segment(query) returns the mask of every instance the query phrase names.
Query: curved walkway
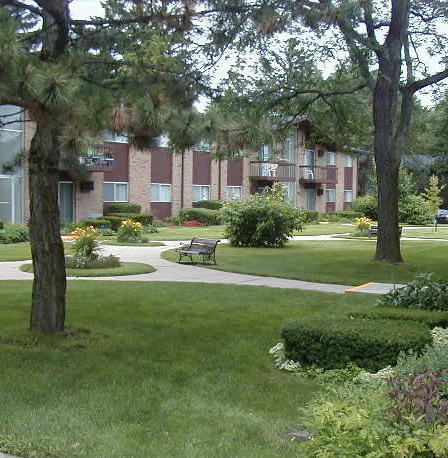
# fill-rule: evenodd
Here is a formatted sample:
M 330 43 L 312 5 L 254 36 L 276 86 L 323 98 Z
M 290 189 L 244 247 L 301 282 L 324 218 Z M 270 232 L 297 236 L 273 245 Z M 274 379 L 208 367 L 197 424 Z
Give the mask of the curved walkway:
M 369 284 L 362 287 L 351 285 L 343 285 L 319 283 L 288 279 L 250 275 L 216 270 L 190 265 L 183 265 L 162 259 L 161 252 L 178 247 L 181 242 L 165 241 L 165 246 L 157 247 L 138 247 L 103 245 L 104 253 L 117 255 L 125 262 L 140 262 L 149 264 L 157 268 L 155 272 L 148 274 L 126 276 L 75 278 L 80 280 L 125 281 L 164 282 L 215 283 L 273 287 L 278 288 L 287 288 L 318 291 L 342 294 L 346 292 L 367 293 L 377 294 L 386 292 L 398 285 L 386 284 Z M 28 261 L 18 261 L 14 262 L 0 262 L 0 280 L 31 280 L 34 275 L 20 271 L 20 266 Z M 332 236 L 325 235 L 321 236 L 299 236 L 293 238 L 300 240 L 330 240 Z

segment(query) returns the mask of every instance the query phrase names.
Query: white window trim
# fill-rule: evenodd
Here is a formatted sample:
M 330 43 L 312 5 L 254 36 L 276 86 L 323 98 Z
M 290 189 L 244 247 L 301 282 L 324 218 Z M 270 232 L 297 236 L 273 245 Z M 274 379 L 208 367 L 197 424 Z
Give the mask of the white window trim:
M 336 166 L 337 164 L 337 152 L 331 151 L 327 151 L 326 156 L 326 165 L 331 166 Z M 333 158 L 332 161 L 328 161 L 329 157 Z
M 112 201 L 104 200 L 105 203 L 116 203 L 114 202 L 120 203 L 129 202 L 129 183 L 127 182 L 103 182 L 103 185 L 108 184 L 112 184 L 116 185 L 117 184 L 121 184 L 121 185 L 125 184 L 127 189 L 127 200 L 114 200 Z M 114 199 L 116 196 L 116 186 L 114 186 Z
M 198 202 L 201 200 L 193 200 L 194 198 L 194 188 L 197 187 L 203 188 L 206 187 L 208 188 L 208 199 L 205 199 L 206 200 L 210 200 L 211 194 L 211 185 L 199 185 L 193 184 L 192 187 L 192 194 L 193 194 L 192 198 L 192 202 Z M 205 200 L 204 199 L 200 199 L 203 200 Z M 201 193 L 202 195 L 202 192 Z
M 325 196 L 326 202 L 330 202 L 331 203 L 336 202 L 336 189 L 334 188 L 326 188 Z M 327 191 L 333 191 L 334 193 L 334 200 L 328 200 L 327 193 Z
M 170 183 L 150 183 L 150 191 L 153 185 L 162 186 L 169 186 L 170 192 L 170 200 L 153 200 L 152 197 L 152 193 L 150 192 L 150 202 L 157 203 L 168 203 L 172 202 L 172 184 Z
M 347 190 L 344 190 L 344 203 L 352 203 L 353 201 L 353 190 L 351 189 Z M 351 194 L 351 200 L 346 200 L 346 192 L 350 192 Z
M 350 155 L 346 154 L 345 159 L 345 167 L 353 168 L 354 164 L 354 157 Z M 349 159 L 351 164 L 352 165 L 348 165 Z
M 227 185 L 226 189 L 227 195 L 227 200 L 234 201 L 242 200 L 243 194 L 243 186 L 237 186 Z M 229 199 L 230 189 L 238 189 L 240 190 L 239 197 L 236 199 Z

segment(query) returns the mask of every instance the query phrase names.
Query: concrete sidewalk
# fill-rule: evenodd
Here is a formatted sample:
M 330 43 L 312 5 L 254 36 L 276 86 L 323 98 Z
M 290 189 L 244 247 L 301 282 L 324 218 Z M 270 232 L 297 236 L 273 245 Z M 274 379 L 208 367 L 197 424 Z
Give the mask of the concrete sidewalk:
M 214 283 L 272 287 L 277 288 L 286 288 L 327 292 L 341 294 L 346 292 L 370 294 L 380 294 L 390 291 L 396 285 L 386 284 L 378 284 L 374 289 L 370 285 L 365 288 L 361 286 L 329 284 L 271 277 L 266 277 L 214 270 L 192 265 L 184 265 L 171 262 L 161 258 L 161 252 L 178 247 L 181 242 L 166 241 L 163 247 L 138 247 L 103 245 L 103 254 L 113 254 L 120 257 L 124 262 L 138 262 L 150 264 L 156 268 L 155 272 L 148 274 L 124 276 L 76 278 L 80 280 L 123 281 L 168 282 Z M 20 261 L 16 262 L 0 262 L 0 280 L 31 280 L 34 275 L 20 271 L 20 266 L 27 262 Z

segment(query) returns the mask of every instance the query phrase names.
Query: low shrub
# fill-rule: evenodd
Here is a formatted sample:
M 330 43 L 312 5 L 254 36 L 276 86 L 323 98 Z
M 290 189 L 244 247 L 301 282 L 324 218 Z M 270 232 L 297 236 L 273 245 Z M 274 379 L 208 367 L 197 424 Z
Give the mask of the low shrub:
M 412 349 L 418 352 L 431 342 L 429 328 L 421 323 L 410 320 L 403 321 L 395 320 L 376 320 L 321 318 L 307 318 L 285 326 L 282 331 L 282 337 L 285 343 L 286 358 L 308 365 L 316 365 L 325 369 L 334 369 L 346 367 L 350 363 L 362 368 L 376 371 L 388 365 L 395 364 L 400 352 Z
M 198 201 L 196 204 L 196 208 L 204 208 L 214 210 L 219 210 L 223 207 L 226 202 L 221 200 L 201 200 L 203 201 Z
M 112 230 L 116 232 L 117 232 L 122 222 L 128 218 L 126 218 L 115 216 L 111 216 L 105 215 L 107 216 L 103 216 L 103 219 L 108 221 Z
M 271 188 L 267 188 L 262 194 L 251 195 L 246 201 L 232 202 L 227 204 L 223 209 L 223 216 L 226 224 L 225 235 L 233 246 L 256 247 L 283 247 L 296 229 L 301 230 L 304 219 L 303 212 L 293 207 L 285 194 L 281 185 L 275 185 Z
M 106 219 L 102 218 L 94 218 L 96 219 L 90 218 L 92 219 L 86 219 L 82 220 L 77 223 L 74 224 L 74 226 L 73 230 L 77 228 L 86 228 L 90 226 L 98 229 L 105 230 L 110 230 L 111 226 L 110 222 Z
M 140 214 L 141 212 L 141 206 L 137 204 L 124 202 L 117 202 L 115 203 L 107 203 L 105 207 L 106 213 L 106 214 L 110 215 L 112 213 L 125 213 Z
M 29 234 L 29 230 L 27 226 L 19 224 L 6 224 L 3 229 L 0 229 L 0 244 L 11 244 L 16 243 L 25 242 L 30 240 Z
M 362 216 L 364 216 L 376 221 L 378 218 L 378 205 L 377 196 L 370 194 L 369 194 L 356 198 L 352 204 L 352 210 L 359 213 Z
M 444 281 L 439 281 L 433 280 L 431 274 L 421 274 L 414 280 L 408 283 L 402 288 L 395 289 L 379 298 L 378 304 L 383 306 L 392 307 L 411 308 L 448 311 L 448 282 Z
M 309 224 L 318 223 L 319 219 L 319 215 L 318 211 L 306 210 L 302 210 L 303 218 L 303 224 Z
M 138 222 L 145 226 L 148 226 L 152 224 L 154 218 L 152 214 L 146 214 L 124 213 L 111 213 L 107 216 L 110 217 L 118 217 Z
M 204 208 L 184 208 L 179 212 L 178 221 L 182 224 L 187 221 L 197 221 L 203 223 L 207 225 L 217 225 L 222 223 L 222 215 L 221 211 Z
M 101 256 L 90 258 L 74 255 L 76 256 L 66 256 L 65 259 L 66 268 L 91 269 L 111 268 L 116 267 L 120 267 L 121 265 L 120 259 L 117 257 L 112 255 L 106 256 Z
M 99 249 L 99 240 L 98 240 L 101 236 L 99 229 L 92 226 L 89 226 L 85 228 L 80 227 L 76 228 L 71 234 L 74 240 L 73 245 L 73 249 L 76 257 L 90 258 L 92 259 L 97 257 L 97 253 Z
M 363 236 L 369 234 L 369 231 L 373 224 L 373 222 L 370 218 L 366 217 L 360 217 L 355 220 L 356 230 L 358 234 Z
M 0 223 L 0 230 L 4 229 L 4 224 L 1 220 Z
M 399 219 L 402 223 L 420 225 L 428 224 L 432 222 L 434 218 L 434 216 L 431 211 L 424 198 L 421 196 L 411 194 L 401 199 L 399 203 Z
M 431 328 L 448 326 L 448 312 L 420 310 L 416 309 L 412 310 L 386 307 L 376 307 L 372 310 L 352 312 L 348 314 L 349 318 L 376 320 L 407 320 L 416 321 L 424 324 Z
M 319 214 L 319 221 L 323 221 L 335 223 L 346 223 L 353 222 L 357 218 L 362 217 L 361 213 L 355 211 L 351 211 L 347 210 L 348 211 L 333 212 L 329 213 L 325 213 Z
M 144 241 L 143 232 L 144 234 L 144 226 L 140 223 L 136 221 L 128 220 L 123 220 L 118 230 L 117 237 L 117 242 L 125 242 L 136 243 Z

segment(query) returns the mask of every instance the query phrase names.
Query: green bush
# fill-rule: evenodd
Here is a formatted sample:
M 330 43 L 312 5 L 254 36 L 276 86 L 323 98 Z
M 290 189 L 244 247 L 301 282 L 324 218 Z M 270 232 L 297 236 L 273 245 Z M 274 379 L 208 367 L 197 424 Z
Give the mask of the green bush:
M 295 229 L 301 230 L 304 218 L 302 211 L 293 207 L 286 196 L 281 186 L 274 185 L 272 189 L 268 188 L 264 193 L 251 195 L 246 201 L 228 203 L 223 209 L 223 216 L 226 224 L 225 235 L 233 246 L 258 247 L 281 247 L 285 245 Z
M 124 219 L 125 220 L 130 220 L 138 222 L 145 226 L 148 226 L 152 224 L 153 220 L 153 215 L 149 214 L 145 214 L 125 213 L 111 213 L 107 216 L 115 217 L 119 217 Z
M 303 223 L 304 224 L 311 224 L 318 223 L 319 219 L 319 215 L 318 211 L 306 210 L 302 210 L 303 218 L 304 218 Z
M 29 241 L 29 230 L 27 226 L 19 224 L 8 224 L 3 227 L 5 228 L 0 230 L 0 244 L 10 244 L 24 242 Z
M 421 274 L 414 280 L 408 283 L 403 287 L 394 290 L 380 297 L 378 301 L 379 305 L 391 307 L 411 308 L 433 310 L 437 310 L 448 311 L 448 282 L 433 280 L 431 274 Z
M 360 214 L 360 216 L 364 216 L 376 221 L 378 218 L 378 202 L 377 197 L 371 194 L 368 194 L 363 196 L 356 198 L 352 204 L 352 210 L 355 212 Z
M 399 203 L 399 219 L 402 223 L 420 225 L 428 224 L 432 222 L 434 218 L 425 200 L 422 196 L 414 195 L 411 194 L 402 198 Z
M 0 230 L 4 229 L 4 224 L 1 220 L 0 223 Z
M 120 217 L 116 216 L 110 216 L 106 215 L 101 218 L 108 221 L 112 230 L 116 232 L 117 232 L 123 221 L 127 219 L 127 218 Z
M 107 203 L 105 209 L 106 207 L 106 213 L 109 215 L 113 213 L 128 213 L 137 214 L 141 213 L 141 206 L 137 204 L 130 203 L 124 202 L 119 202 L 115 203 Z
M 221 211 L 204 208 L 183 208 L 179 213 L 178 218 L 180 223 L 182 224 L 187 221 L 197 221 L 209 225 L 217 225 L 222 223 L 222 215 Z
M 196 205 L 198 206 L 195 208 L 204 208 L 214 210 L 220 210 L 226 202 L 221 200 L 205 200 L 201 201 L 198 201 Z
M 100 256 L 87 258 L 82 256 L 65 256 L 65 262 L 66 268 L 98 269 L 103 268 L 107 268 L 120 267 L 121 263 L 119 258 L 115 256 L 111 255 L 107 256 Z
M 139 222 L 128 219 L 122 222 L 118 230 L 117 235 L 117 242 L 124 242 L 137 243 L 142 242 L 148 240 L 143 236 L 144 230 L 144 226 Z
M 361 213 L 354 211 L 341 211 L 339 212 L 323 213 L 319 215 L 319 221 L 323 221 L 335 223 L 342 222 L 342 223 L 349 222 L 354 222 L 355 219 L 361 217 Z
M 76 227 L 85 228 L 91 226 L 96 228 L 99 229 L 109 230 L 111 229 L 111 225 L 109 221 L 107 219 L 103 218 L 99 218 L 93 219 L 94 218 L 90 219 L 86 219 L 82 220 L 77 223 L 74 224 L 74 230 Z
M 282 331 L 282 337 L 285 342 L 285 353 L 287 358 L 307 365 L 316 365 L 325 369 L 334 369 L 346 367 L 350 363 L 360 367 L 375 371 L 396 363 L 399 352 L 411 350 L 420 351 L 427 345 L 431 343 L 429 328 L 421 323 L 410 320 L 375 320 L 324 318 L 307 318 L 285 326 Z
M 444 327 L 448 326 L 448 314 L 447 312 L 410 309 L 405 309 L 385 307 L 376 307 L 372 310 L 360 311 L 352 312 L 348 314 L 349 318 L 376 320 L 408 320 L 420 322 L 426 325 L 430 328 L 439 327 Z

